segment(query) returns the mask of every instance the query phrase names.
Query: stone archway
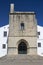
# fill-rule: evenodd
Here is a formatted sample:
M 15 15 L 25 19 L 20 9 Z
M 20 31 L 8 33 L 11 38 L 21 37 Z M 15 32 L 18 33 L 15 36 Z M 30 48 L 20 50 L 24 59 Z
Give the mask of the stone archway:
M 18 46 L 18 54 L 27 54 L 27 46 L 25 41 L 21 40 L 21 41 Z

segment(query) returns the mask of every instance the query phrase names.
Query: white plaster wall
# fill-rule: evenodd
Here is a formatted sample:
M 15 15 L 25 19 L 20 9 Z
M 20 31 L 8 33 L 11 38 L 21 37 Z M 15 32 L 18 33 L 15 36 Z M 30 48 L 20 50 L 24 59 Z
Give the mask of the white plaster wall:
M 43 40 L 40 40 L 40 38 L 37 42 L 37 54 L 41 56 L 43 56 Z M 38 43 L 41 43 L 41 47 L 38 47 Z
M 37 39 L 37 54 L 41 56 L 43 56 L 43 27 L 41 26 L 37 26 L 37 31 L 41 33 L 40 34 L 38 38 Z M 38 43 L 41 43 L 41 47 L 38 47 Z
M 9 28 L 8 30 L 9 26 L 10 25 L 7 25 L 0 28 L 0 57 L 2 57 L 6 55 L 7 53 L 7 40 L 8 34 Z M 4 31 L 7 31 L 7 37 L 4 37 L 3 33 L 4 35 Z M 3 44 L 6 44 L 6 48 L 4 50 L 2 47 Z
M 43 39 L 43 27 L 42 26 L 38 26 L 37 24 L 37 31 L 40 32 L 39 38 L 37 39 Z

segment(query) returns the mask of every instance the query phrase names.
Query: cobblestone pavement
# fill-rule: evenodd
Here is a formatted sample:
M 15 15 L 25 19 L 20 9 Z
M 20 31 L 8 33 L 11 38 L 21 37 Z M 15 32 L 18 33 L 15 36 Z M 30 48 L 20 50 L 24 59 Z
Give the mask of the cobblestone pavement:
M 43 65 L 43 57 L 36 56 L 32 56 L 22 55 L 19 55 L 15 56 L 6 56 L 2 58 L 0 58 L 0 65 Z

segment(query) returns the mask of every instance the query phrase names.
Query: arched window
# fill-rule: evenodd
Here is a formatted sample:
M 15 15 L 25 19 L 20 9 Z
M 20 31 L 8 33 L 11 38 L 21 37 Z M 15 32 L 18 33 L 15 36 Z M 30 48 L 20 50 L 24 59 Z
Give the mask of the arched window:
M 24 23 L 22 21 L 21 26 L 21 30 L 24 30 Z

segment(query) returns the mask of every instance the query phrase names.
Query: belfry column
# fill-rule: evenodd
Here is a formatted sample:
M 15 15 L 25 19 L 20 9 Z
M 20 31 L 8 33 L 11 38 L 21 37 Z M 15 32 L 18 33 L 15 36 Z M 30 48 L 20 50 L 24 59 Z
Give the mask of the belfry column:
M 14 13 L 14 4 L 10 4 L 10 13 Z

